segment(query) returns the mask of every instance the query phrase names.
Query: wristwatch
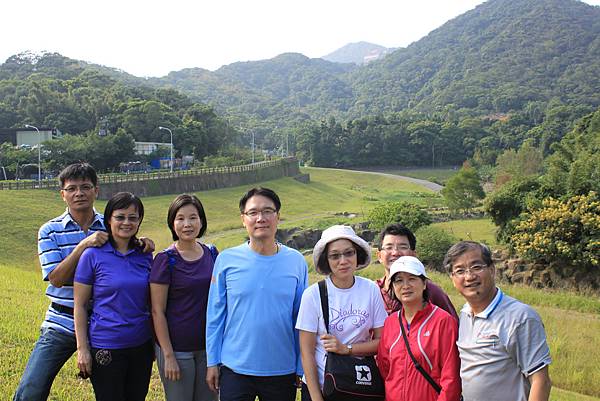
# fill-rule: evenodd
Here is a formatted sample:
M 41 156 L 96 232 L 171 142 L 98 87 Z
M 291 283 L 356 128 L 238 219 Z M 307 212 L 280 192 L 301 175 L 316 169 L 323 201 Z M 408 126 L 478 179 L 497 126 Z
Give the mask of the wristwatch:
M 352 344 L 346 344 L 346 346 L 349 352 L 349 355 L 352 355 Z

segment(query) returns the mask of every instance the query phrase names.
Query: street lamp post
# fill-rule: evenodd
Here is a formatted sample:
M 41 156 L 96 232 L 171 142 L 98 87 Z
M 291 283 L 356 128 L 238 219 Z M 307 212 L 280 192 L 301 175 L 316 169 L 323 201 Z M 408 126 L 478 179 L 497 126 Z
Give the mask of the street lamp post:
M 251 131 L 252 137 L 252 162 L 254 165 L 255 161 L 255 135 L 254 130 Z
M 174 163 L 173 154 L 173 135 L 171 129 L 170 129 L 166 127 L 158 126 L 159 130 L 165 130 L 169 132 L 170 134 L 170 172 L 173 173 L 173 167 Z
M 36 127 L 31 125 L 25 124 L 26 129 L 27 128 L 32 128 L 36 130 L 38 135 L 38 188 L 41 188 L 41 138 L 39 129 Z

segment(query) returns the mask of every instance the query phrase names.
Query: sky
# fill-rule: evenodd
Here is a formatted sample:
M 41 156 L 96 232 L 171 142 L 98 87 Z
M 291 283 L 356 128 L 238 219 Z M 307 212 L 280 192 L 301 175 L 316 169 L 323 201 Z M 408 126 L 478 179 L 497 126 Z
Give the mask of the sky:
M 421 38 L 447 21 L 481 4 L 481 0 L 202 0 L 20 0 L 3 2 L 2 11 L 3 17 L 0 26 L 0 64 L 13 55 L 26 51 L 40 52 L 44 51 L 57 52 L 67 57 L 116 68 L 141 77 L 157 77 L 186 68 L 199 67 L 212 70 L 234 62 L 268 59 L 287 52 L 298 52 L 312 58 L 321 57 L 349 43 L 365 41 L 388 47 L 404 47 Z M 585 0 L 587 4 L 600 5 L 600 0 Z

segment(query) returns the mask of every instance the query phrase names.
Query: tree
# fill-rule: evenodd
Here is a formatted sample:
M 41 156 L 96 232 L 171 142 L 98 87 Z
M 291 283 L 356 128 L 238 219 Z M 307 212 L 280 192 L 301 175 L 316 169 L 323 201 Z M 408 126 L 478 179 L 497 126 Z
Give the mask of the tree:
M 479 178 L 475 169 L 466 163 L 458 173 L 450 178 L 445 188 L 442 189 L 441 193 L 445 200 L 448 207 L 453 211 L 457 211 L 461 210 L 468 211 L 477 205 L 479 201 L 486 196 L 481 185 Z
M 496 186 L 500 186 L 513 179 L 523 178 L 529 176 L 536 176 L 541 173 L 543 165 L 543 153 L 541 149 L 534 147 L 531 140 L 526 140 L 517 151 L 510 149 L 504 151 L 496 160 Z
M 407 202 L 397 201 L 399 202 L 387 202 L 378 205 L 368 213 L 368 219 L 370 223 L 370 227 L 379 231 L 389 224 L 397 223 L 401 223 L 414 232 L 421 227 L 431 224 L 431 219 L 427 211 L 422 209 L 419 205 Z
M 418 229 L 415 234 L 418 239 L 418 256 L 422 263 L 428 267 L 444 272 L 446 271 L 442 265 L 446 253 L 451 246 L 457 242 L 457 238 L 439 227 L 431 226 L 425 226 Z

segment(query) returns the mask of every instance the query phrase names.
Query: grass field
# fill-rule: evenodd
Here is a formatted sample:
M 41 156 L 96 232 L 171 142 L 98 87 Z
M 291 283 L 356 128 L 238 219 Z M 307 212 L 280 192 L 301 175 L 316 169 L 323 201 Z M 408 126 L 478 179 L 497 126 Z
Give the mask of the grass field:
M 0 191 L 0 229 L 3 234 L 0 248 L 0 400 L 7 400 L 11 398 L 37 336 L 48 302 L 44 295 L 45 285 L 41 280 L 36 255 L 36 232 L 40 224 L 62 212 L 65 206 L 58 194 L 45 191 Z M 554 362 L 550 370 L 554 386 L 551 399 L 557 401 L 600 401 L 600 300 L 567 292 L 549 291 L 513 286 L 503 286 L 506 292 L 534 306 L 544 319 Z M 418 191 L 428 192 L 420 187 L 397 180 L 349 172 L 333 172 L 322 169 L 306 169 L 311 175 L 311 184 L 301 184 L 291 179 L 274 180 L 263 184 L 276 190 L 282 198 L 282 226 L 317 226 L 345 220 L 336 213 L 349 212 L 357 215 L 352 221 L 364 219 L 364 214 L 380 200 L 410 199 L 419 202 L 430 198 L 414 197 Z M 249 186 L 198 193 L 206 208 L 209 222 L 207 240 L 216 244 L 221 249 L 237 244 L 245 238 L 245 231 L 241 229 L 237 200 Z M 156 240 L 158 250 L 171 243 L 165 221 L 167 208 L 173 195 L 143 199 L 147 213 L 142 226 L 142 233 Z M 90 383 L 76 378 L 76 364 L 73 357 L 58 376 L 49 399 L 59 401 L 93 400 Z M 493 227 L 487 219 L 450 222 L 437 224 L 460 238 L 479 240 L 493 244 Z M 432 272 L 431 277 L 447 291 L 458 308 L 463 302 L 446 275 Z M 148 400 L 162 400 L 162 389 L 156 373 L 152 380 Z M 382 265 L 374 264 L 360 272 L 366 277 L 376 278 L 382 275 Z M 319 278 L 311 266 L 311 283 Z M 104 202 L 97 202 L 97 210 L 103 210 Z

